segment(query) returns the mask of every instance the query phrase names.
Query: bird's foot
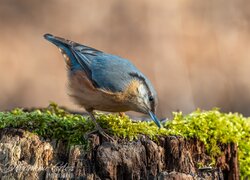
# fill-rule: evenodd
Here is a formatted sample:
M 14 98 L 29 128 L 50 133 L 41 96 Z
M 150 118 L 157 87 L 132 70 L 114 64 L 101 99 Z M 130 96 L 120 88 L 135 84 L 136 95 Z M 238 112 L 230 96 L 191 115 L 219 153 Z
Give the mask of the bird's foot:
M 92 111 L 89 111 L 90 118 L 92 119 L 95 124 L 96 129 L 95 132 L 98 131 L 99 131 L 99 133 L 109 141 L 113 142 L 117 142 L 103 130 L 97 122 L 96 118 L 94 117 L 96 116 L 94 116 Z
M 98 129 L 99 133 L 108 140 L 112 142 L 117 142 L 115 140 L 102 129 Z
M 107 140 L 113 142 L 117 142 L 113 139 L 115 138 L 113 138 L 109 135 L 102 129 L 101 128 L 97 128 L 97 129 L 90 131 L 84 134 L 86 135 L 84 135 L 85 139 L 88 139 L 89 138 L 91 134 L 98 132 Z

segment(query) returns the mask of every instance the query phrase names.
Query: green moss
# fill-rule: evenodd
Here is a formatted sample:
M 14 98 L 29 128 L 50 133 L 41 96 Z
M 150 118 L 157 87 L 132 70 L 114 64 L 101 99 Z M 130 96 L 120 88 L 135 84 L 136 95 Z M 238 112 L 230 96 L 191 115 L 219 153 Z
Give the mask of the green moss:
M 120 117 L 115 114 L 111 114 L 107 115 L 98 113 L 96 115 L 98 123 L 111 134 L 123 138 L 127 138 L 130 140 L 136 139 L 141 134 L 146 135 L 153 139 L 157 139 L 158 136 L 175 135 L 182 136 L 186 138 L 196 138 L 203 142 L 209 155 L 214 159 L 221 154 L 220 148 L 221 144 L 227 144 L 231 142 L 237 143 L 239 147 L 239 157 L 241 176 L 244 177 L 250 177 L 250 118 L 244 118 L 241 114 L 233 113 L 221 113 L 217 108 L 210 111 L 204 111 L 198 110 L 190 114 L 184 116 L 181 112 L 173 113 L 174 116 L 172 121 L 168 121 L 164 126 L 165 128 L 160 129 L 152 122 L 134 122 L 126 116 L 124 117 Z M 94 129 L 94 125 L 90 119 L 81 115 L 73 115 L 61 109 L 55 104 L 52 103 L 48 108 L 41 110 L 35 110 L 30 112 L 26 112 L 21 109 L 15 109 L 9 112 L 0 112 L 0 128 L 12 127 L 25 129 L 37 134 L 45 138 L 54 138 L 64 140 L 69 142 L 69 144 L 80 144 L 87 145 L 87 141 L 84 137 L 85 133 Z
M 233 142 L 238 144 L 239 150 L 239 157 L 240 169 L 241 177 L 250 177 L 250 118 L 244 118 L 241 114 L 235 113 L 222 113 L 217 110 L 219 109 L 214 109 L 210 111 L 204 111 L 198 110 L 190 114 L 185 116 L 181 113 L 174 113 L 174 117 L 173 121 L 166 123 L 165 127 L 168 129 L 169 133 L 175 135 L 179 135 L 188 138 L 196 138 L 203 142 L 204 142 L 206 149 L 208 153 L 212 158 L 216 157 L 221 154 L 220 147 L 221 144 L 227 144 Z

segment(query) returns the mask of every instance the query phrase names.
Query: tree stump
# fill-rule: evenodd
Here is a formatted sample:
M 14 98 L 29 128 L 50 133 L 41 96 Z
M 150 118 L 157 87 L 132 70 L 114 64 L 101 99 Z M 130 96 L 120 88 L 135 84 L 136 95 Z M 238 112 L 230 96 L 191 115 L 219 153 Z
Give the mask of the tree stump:
M 222 146 L 222 155 L 217 158 L 217 163 L 216 168 L 201 166 L 209 163 L 212 159 L 206 153 L 203 143 L 194 139 L 188 140 L 181 137 L 172 136 L 164 137 L 159 137 L 155 142 L 142 135 L 138 140 L 130 141 L 121 139 L 116 143 L 105 141 L 102 137 L 97 134 L 93 134 L 90 138 L 90 148 L 87 149 L 80 145 L 70 146 L 65 142 L 56 140 L 44 140 L 43 138 L 21 129 L 2 129 L 0 132 L 0 179 L 44 179 L 48 180 L 63 179 L 84 179 L 88 180 L 99 179 L 123 180 L 136 179 L 163 179 L 191 179 L 239 179 L 239 169 L 237 158 L 237 145 L 231 144 Z

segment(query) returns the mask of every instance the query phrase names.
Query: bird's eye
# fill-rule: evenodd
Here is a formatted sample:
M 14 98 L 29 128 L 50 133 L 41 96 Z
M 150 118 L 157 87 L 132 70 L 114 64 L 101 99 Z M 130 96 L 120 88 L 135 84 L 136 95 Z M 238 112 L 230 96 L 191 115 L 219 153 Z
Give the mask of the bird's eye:
M 149 101 L 153 102 L 152 101 L 154 100 L 153 96 L 149 96 Z

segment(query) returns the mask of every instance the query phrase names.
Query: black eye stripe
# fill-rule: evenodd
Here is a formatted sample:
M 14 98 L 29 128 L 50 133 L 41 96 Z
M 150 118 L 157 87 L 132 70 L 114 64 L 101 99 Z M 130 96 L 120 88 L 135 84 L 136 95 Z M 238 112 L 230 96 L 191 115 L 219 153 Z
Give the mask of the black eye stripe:
M 153 96 L 149 96 L 149 101 L 153 101 L 154 100 Z

